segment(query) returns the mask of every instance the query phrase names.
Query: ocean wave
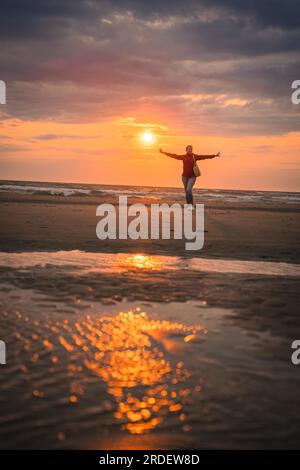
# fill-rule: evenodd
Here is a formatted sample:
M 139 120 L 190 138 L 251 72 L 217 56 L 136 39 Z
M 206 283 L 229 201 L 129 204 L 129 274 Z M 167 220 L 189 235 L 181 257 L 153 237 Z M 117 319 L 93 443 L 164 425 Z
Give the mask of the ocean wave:
M 175 201 L 184 199 L 183 189 L 179 188 L 165 188 L 126 186 L 115 186 L 88 184 L 70 183 L 50 183 L 16 182 L 12 181 L 6 182 L 0 182 L 0 193 L 6 192 L 37 195 L 42 194 L 52 196 L 59 196 L 68 197 L 72 196 L 99 197 L 107 197 L 123 195 L 132 196 L 136 198 L 145 198 L 162 202 L 166 201 L 171 199 Z M 235 203 L 240 202 L 240 203 L 255 202 L 270 204 L 300 204 L 300 193 L 294 192 L 283 192 L 236 190 L 206 189 L 199 189 L 195 188 L 194 193 L 201 201 L 223 201 Z
M 87 195 L 91 194 L 91 190 L 77 188 L 57 187 L 44 187 L 40 186 L 18 185 L 0 185 L 0 191 L 5 192 L 30 193 L 29 194 L 41 193 L 49 195 L 61 195 L 65 196 L 78 195 Z

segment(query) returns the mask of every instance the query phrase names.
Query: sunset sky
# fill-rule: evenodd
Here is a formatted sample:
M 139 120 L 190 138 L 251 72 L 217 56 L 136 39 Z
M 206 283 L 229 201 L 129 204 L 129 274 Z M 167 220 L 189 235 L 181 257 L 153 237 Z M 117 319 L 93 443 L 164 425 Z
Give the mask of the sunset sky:
M 192 144 L 196 153 L 222 152 L 222 158 L 201 163 L 202 177 L 197 187 L 300 191 L 300 106 L 291 103 L 291 83 L 300 77 L 300 2 L 295 0 L 193 0 L 112 1 L 42 0 L 5 0 L 1 2 L 0 57 L 0 79 L 7 83 L 7 105 L 0 105 L 0 179 L 164 186 L 180 186 L 181 163 L 158 154 L 158 147 L 170 152 L 183 153 L 187 144 Z M 145 142 L 142 137 L 145 132 L 153 134 L 153 141 Z

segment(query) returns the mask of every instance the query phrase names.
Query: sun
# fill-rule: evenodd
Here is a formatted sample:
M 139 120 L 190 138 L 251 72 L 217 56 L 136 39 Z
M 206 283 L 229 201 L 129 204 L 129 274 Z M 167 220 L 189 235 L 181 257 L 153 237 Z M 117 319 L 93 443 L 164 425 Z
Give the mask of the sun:
M 152 133 L 147 131 L 143 134 L 142 138 L 145 143 L 149 143 L 153 142 L 154 138 L 154 137 Z

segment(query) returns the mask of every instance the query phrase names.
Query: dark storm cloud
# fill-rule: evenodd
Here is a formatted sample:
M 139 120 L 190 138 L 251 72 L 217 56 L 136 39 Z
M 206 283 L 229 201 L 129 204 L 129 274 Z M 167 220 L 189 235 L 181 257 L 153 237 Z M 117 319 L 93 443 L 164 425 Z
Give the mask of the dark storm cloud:
M 103 12 L 112 11 L 132 11 L 137 17 L 142 18 L 148 17 L 153 18 L 158 18 L 171 16 L 175 15 L 193 18 L 198 14 L 208 9 L 211 11 L 214 9 L 232 14 L 236 17 L 243 17 L 261 24 L 267 27 L 274 26 L 282 28 L 299 28 L 300 22 L 300 2 L 297 0 L 202 0 L 153 0 L 149 1 L 135 0 L 113 0 L 115 1 L 97 2 L 99 5 L 101 2 Z
M 212 10 L 216 9 L 238 17 L 246 18 L 267 27 L 292 28 L 299 28 L 300 22 L 300 2 L 297 0 L 203 0 L 165 0 L 167 1 L 159 0 L 146 1 L 136 0 L 115 0 L 110 4 L 113 4 L 115 10 L 123 10 L 133 11 L 139 18 L 144 18 L 149 16 L 153 18 L 166 17 L 172 15 L 184 16 L 192 18 L 206 9 Z M 107 6 L 110 2 L 101 2 Z
M 256 44 L 255 38 L 258 28 L 262 26 L 265 30 L 265 37 L 258 38 L 262 45 L 268 38 L 267 31 L 268 27 L 276 27 L 283 30 L 287 28 L 291 34 L 295 28 L 299 33 L 300 25 L 300 2 L 296 0 L 208 0 L 172 0 L 166 1 L 116 0 L 112 1 L 96 0 L 38 0 L 1 0 L 1 21 L 0 34 L 3 39 L 33 38 L 43 40 L 65 38 L 73 34 L 91 34 L 95 37 L 111 37 L 118 40 L 118 35 L 110 31 L 100 22 L 107 17 L 121 16 L 131 12 L 136 18 L 141 20 L 166 22 L 169 18 L 186 19 L 187 23 L 183 30 L 186 34 L 190 29 L 192 37 L 198 31 L 198 37 L 205 40 L 205 35 L 211 32 L 220 36 L 220 42 L 231 49 L 231 41 L 237 32 L 241 33 L 236 48 L 241 47 L 240 42 L 246 43 L 244 36 L 248 36 L 249 47 Z M 278 42 L 275 34 L 275 45 L 273 49 L 277 50 Z M 280 36 L 284 44 L 287 40 L 287 36 Z M 216 15 L 210 18 L 206 19 L 208 13 Z M 292 40 L 286 44 L 291 46 Z M 261 53 L 256 49 L 255 53 Z M 247 48 L 245 43 L 245 53 Z
M 211 129 L 220 127 L 237 132 L 245 132 L 254 126 L 255 132 L 285 132 L 297 128 L 296 109 L 290 106 L 290 82 L 299 77 L 300 24 L 300 1 L 226 0 L 146 1 L 130 0 L 99 1 L 55 0 L 25 1 L 5 0 L 1 2 L 1 78 L 8 83 L 8 102 L 5 113 L 23 119 L 53 119 L 67 121 L 102 119 L 133 112 L 150 103 L 166 106 L 170 112 L 179 113 L 191 127 L 204 119 L 214 119 Z M 217 95 L 228 95 L 228 99 L 237 97 L 248 102 L 245 106 L 221 105 Z M 189 101 L 186 95 L 209 94 L 207 100 Z
M 213 5 L 230 10 L 239 15 L 247 15 L 255 21 L 267 27 L 273 26 L 285 29 L 295 28 L 298 29 L 300 25 L 300 2 L 297 0 L 288 0 L 284 1 L 280 0 L 206 0 L 202 2 L 207 5 Z
M 82 17 L 88 19 L 91 13 L 88 8 L 88 2 L 73 0 L 1 0 L 1 17 L 0 36 L 2 39 L 17 38 L 48 38 L 55 35 L 62 25 L 66 26 L 68 21 L 73 19 Z

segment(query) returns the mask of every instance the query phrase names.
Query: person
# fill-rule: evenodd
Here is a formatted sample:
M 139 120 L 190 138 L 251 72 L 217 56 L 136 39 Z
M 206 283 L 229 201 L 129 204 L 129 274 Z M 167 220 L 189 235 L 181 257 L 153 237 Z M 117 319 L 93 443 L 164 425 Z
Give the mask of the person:
M 182 180 L 185 192 L 186 201 L 190 208 L 194 207 L 193 206 L 193 187 L 196 181 L 196 177 L 194 171 L 195 162 L 199 160 L 211 159 L 220 156 L 220 151 L 216 154 L 210 155 L 202 155 L 194 154 L 192 145 L 188 145 L 186 148 L 186 153 L 183 155 L 179 155 L 167 152 L 164 152 L 161 148 L 159 149 L 160 153 L 172 158 L 183 161 L 183 167 Z

